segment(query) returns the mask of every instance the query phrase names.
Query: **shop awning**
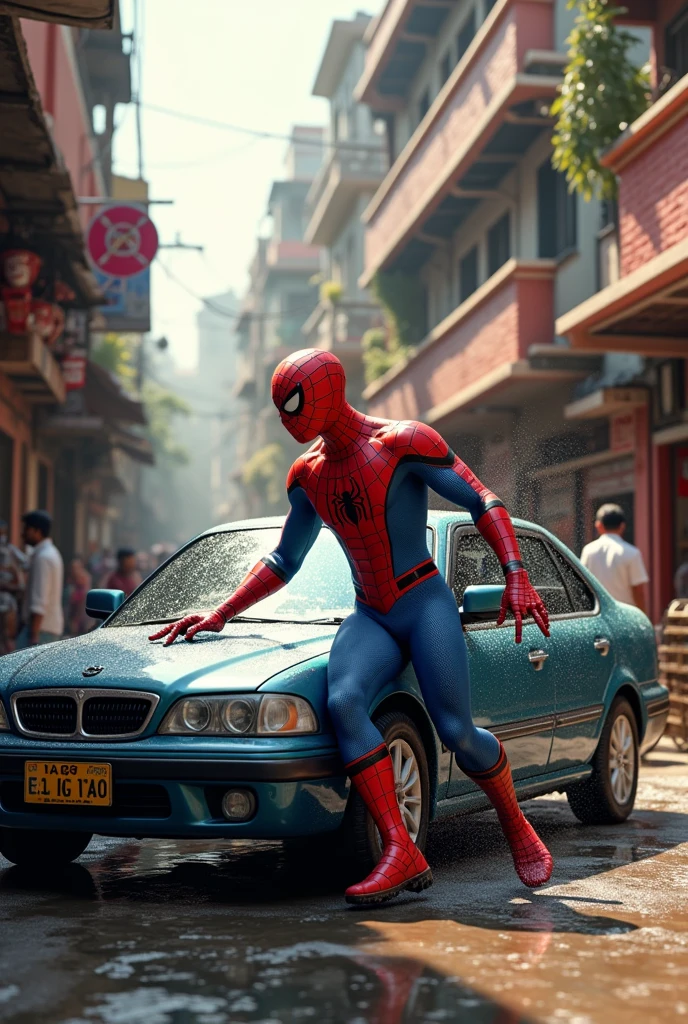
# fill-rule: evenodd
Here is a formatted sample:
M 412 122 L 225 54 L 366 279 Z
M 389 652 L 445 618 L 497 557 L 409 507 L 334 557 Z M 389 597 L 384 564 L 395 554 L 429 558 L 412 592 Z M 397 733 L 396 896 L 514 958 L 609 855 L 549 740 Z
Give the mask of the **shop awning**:
M 146 425 L 147 419 L 143 403 L 126 394 L 114 375 L 95 363 L 89 362 L 87 372 L 85 392 L 85 404 L 88 411 L 112 422 Z
M 70 177 L 53 142 L 33 77 L 20 25 L 16 19 L 0 16 L 0 114 L 3 126 L 0 160 L 0 228 L 27 232 L 29 243 L 39 248 L 48 246 L 55 256 L 56 269 L 76 293 L 80 306 L 102 305 L 104 301 L 87 262 L 77 203 Z
M 15 0 L 11 2 L 0 0 L 0 14 L 37 20 L 58 22 L 67 25 L 96 29 L 112 29 L 116 0 Z

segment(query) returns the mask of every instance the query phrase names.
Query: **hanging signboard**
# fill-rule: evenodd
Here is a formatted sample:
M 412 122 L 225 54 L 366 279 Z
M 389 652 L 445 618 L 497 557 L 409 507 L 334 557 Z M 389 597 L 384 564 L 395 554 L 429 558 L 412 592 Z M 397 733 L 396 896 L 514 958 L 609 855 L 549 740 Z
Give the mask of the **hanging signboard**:
M 37 20 L 58 22 L 62 24 L 87 28 L 111 29 L 113 25 L 115 0 L 11 0 L 0 0 L 0 14 Z
M 124 278 L 110 277 L 98 271 L 94 271 L 99 288 L 106 297 L 107 305 L 100 307 L 99 312 L 104 320 L 102 330 L 125 333 L 145 333 L 151 330 L 150 309 L 150 270 L 147 269 L 133 277 Z
M 122 278 L 132 277 L 147 269 L 157 253 L 158 245 L 158 233 L 145 207 L 135 204 L 112 204 L 104 207 L 92 220 L 87 231 L 87 247 L 90 260 L 95 268 L 109 277 Z

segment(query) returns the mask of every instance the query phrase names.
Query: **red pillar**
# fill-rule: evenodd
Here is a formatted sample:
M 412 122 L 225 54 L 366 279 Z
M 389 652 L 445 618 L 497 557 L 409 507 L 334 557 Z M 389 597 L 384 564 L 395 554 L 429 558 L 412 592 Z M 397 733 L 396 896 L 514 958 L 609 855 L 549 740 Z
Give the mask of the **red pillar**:
M 652 515 L 653 511 L 651 501 L 651 461 L 648 406 L 636 409 L 635 418 L 635 543 L 641 551 L 650 576 L 653 576 L 652 553 Z
M 675 527 L 674 518 L 674 502 L 672 472 L 672 449 L 668 446 L 656 446 L 652 446 L 652 548 L 653 552 L 650 584 L 652 617 L 655 622 L 659 621 L 663 612 L 674 595 L 673 586 L 673 544 Z

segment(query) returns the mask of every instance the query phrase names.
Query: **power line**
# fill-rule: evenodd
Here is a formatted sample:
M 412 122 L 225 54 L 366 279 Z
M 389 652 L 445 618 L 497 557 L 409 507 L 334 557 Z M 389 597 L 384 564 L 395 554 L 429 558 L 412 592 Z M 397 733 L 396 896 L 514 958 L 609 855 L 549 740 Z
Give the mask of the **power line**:
M 208 127 L 248 135 L 255 138 L 285 141 L 301 145 L 311 145 L 331 151 L 349 150 L 360 151 L 382 152 L 382 147 L 367 145 L 362 143 L 348 142 L 326 143 L 320 138 L 315 137 L 311 139 L 306 136 L 292 135 L 264 130 L 258 130 L 193 114 L 164 107 L 155 104 L 143 103 L 144 108 L 151 111 Z
M 232 321 L 236 324 L 240 321 L 241 317 L 231 313 L 195 292 L 183 281 L 179 278 L 158 258 L 156 261 L 168 278 L 184 291 L 191 297 L 200 302 L 207 308 L 219 316 Z M 315 308 L 315 303 L 301 309 L 297 308 L 286 313 L 251 314 L 250 319 L 255 322 L 286 322 L 302 315 L 309 316 Z

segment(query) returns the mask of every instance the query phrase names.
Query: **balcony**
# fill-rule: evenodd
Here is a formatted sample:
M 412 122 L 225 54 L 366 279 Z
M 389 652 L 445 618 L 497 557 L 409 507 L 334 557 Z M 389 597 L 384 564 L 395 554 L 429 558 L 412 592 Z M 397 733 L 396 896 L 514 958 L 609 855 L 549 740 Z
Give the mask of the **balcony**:
M 346 219 L 352 214 L 356 201 L 361 194 L 376 192 L 388 169 L 387 155 L 383 149 L 370 146 L 363 146 L 359 148 L 343 148 L 334 152 L 326 162 L 313 183 L 306 201 L 306 211 L 309 222 L 305 235 L 306 241 L 316 245 L 331 246 L 336 239 Z
M 318 305 L 304 326 L 303 332 L 306 337 L 308 346 L 332 352 L 340 358 L 343 363 L 361 363 L 361 339 L 369 328 L 382 326 L 383 318 L 380 308 L 374 304 L 346 300 L 334 305 L 322 302 Z
M 265 256 L 265 261 L 267 272 L 307 273 L 314 274 L 320 269 L 320 249 L 316 246 L 311 245 L 299 240 L 288 240 L 280 241 L 272 239 L 268 244 Z
M 560 379 L 569 372 L 542 358 L 542 353 L 559 347 L 552 344 L 555 260 L 520 261 L 512 259 L 432 331 L 409 360 L 394 368 L 367 388 L 364 395 L 371 415 L 392 419 L 418 419 L 430 423 L 439 423 L 503 390 L 515 381 L 525 382 Z M 529 356 L 534 350 L 538 356 L 531 366 Z
M 13 379 L 14 384 L 29 403 L 38 404 L 64 402 L 66 394 L 65 384 L 59 365 L 50 350 L 36 334 L 16 335 L 0 332 L 0 372 Z
M 503 180 L 542 131 L 551 126 L 548 111 L 560 81 L 560 71 L 565 58 L 553 51 L 553 0 L 498 0 L 464 55 L 371 202 L 363 217 L 367 225 L 365 270 L 360 284 L 367 287 L 376 271 L 388 268 L 416 272 L 438 245 L 448 240 L 483 199 L 493 197 Z M 408 4 L 390 3 L 383 17 Z
M 688 183 L 685 172 L 688 149 L 688 76 L 685 76 L 630 127 L 604 156 L 602 162 L 620 178 L 619 213 L 620 278 L 556 321 L 556 333 L 568 336 L 573 347 L 590 351 L 619 351 L 659 357 L 685 357 L 688 351 Z

